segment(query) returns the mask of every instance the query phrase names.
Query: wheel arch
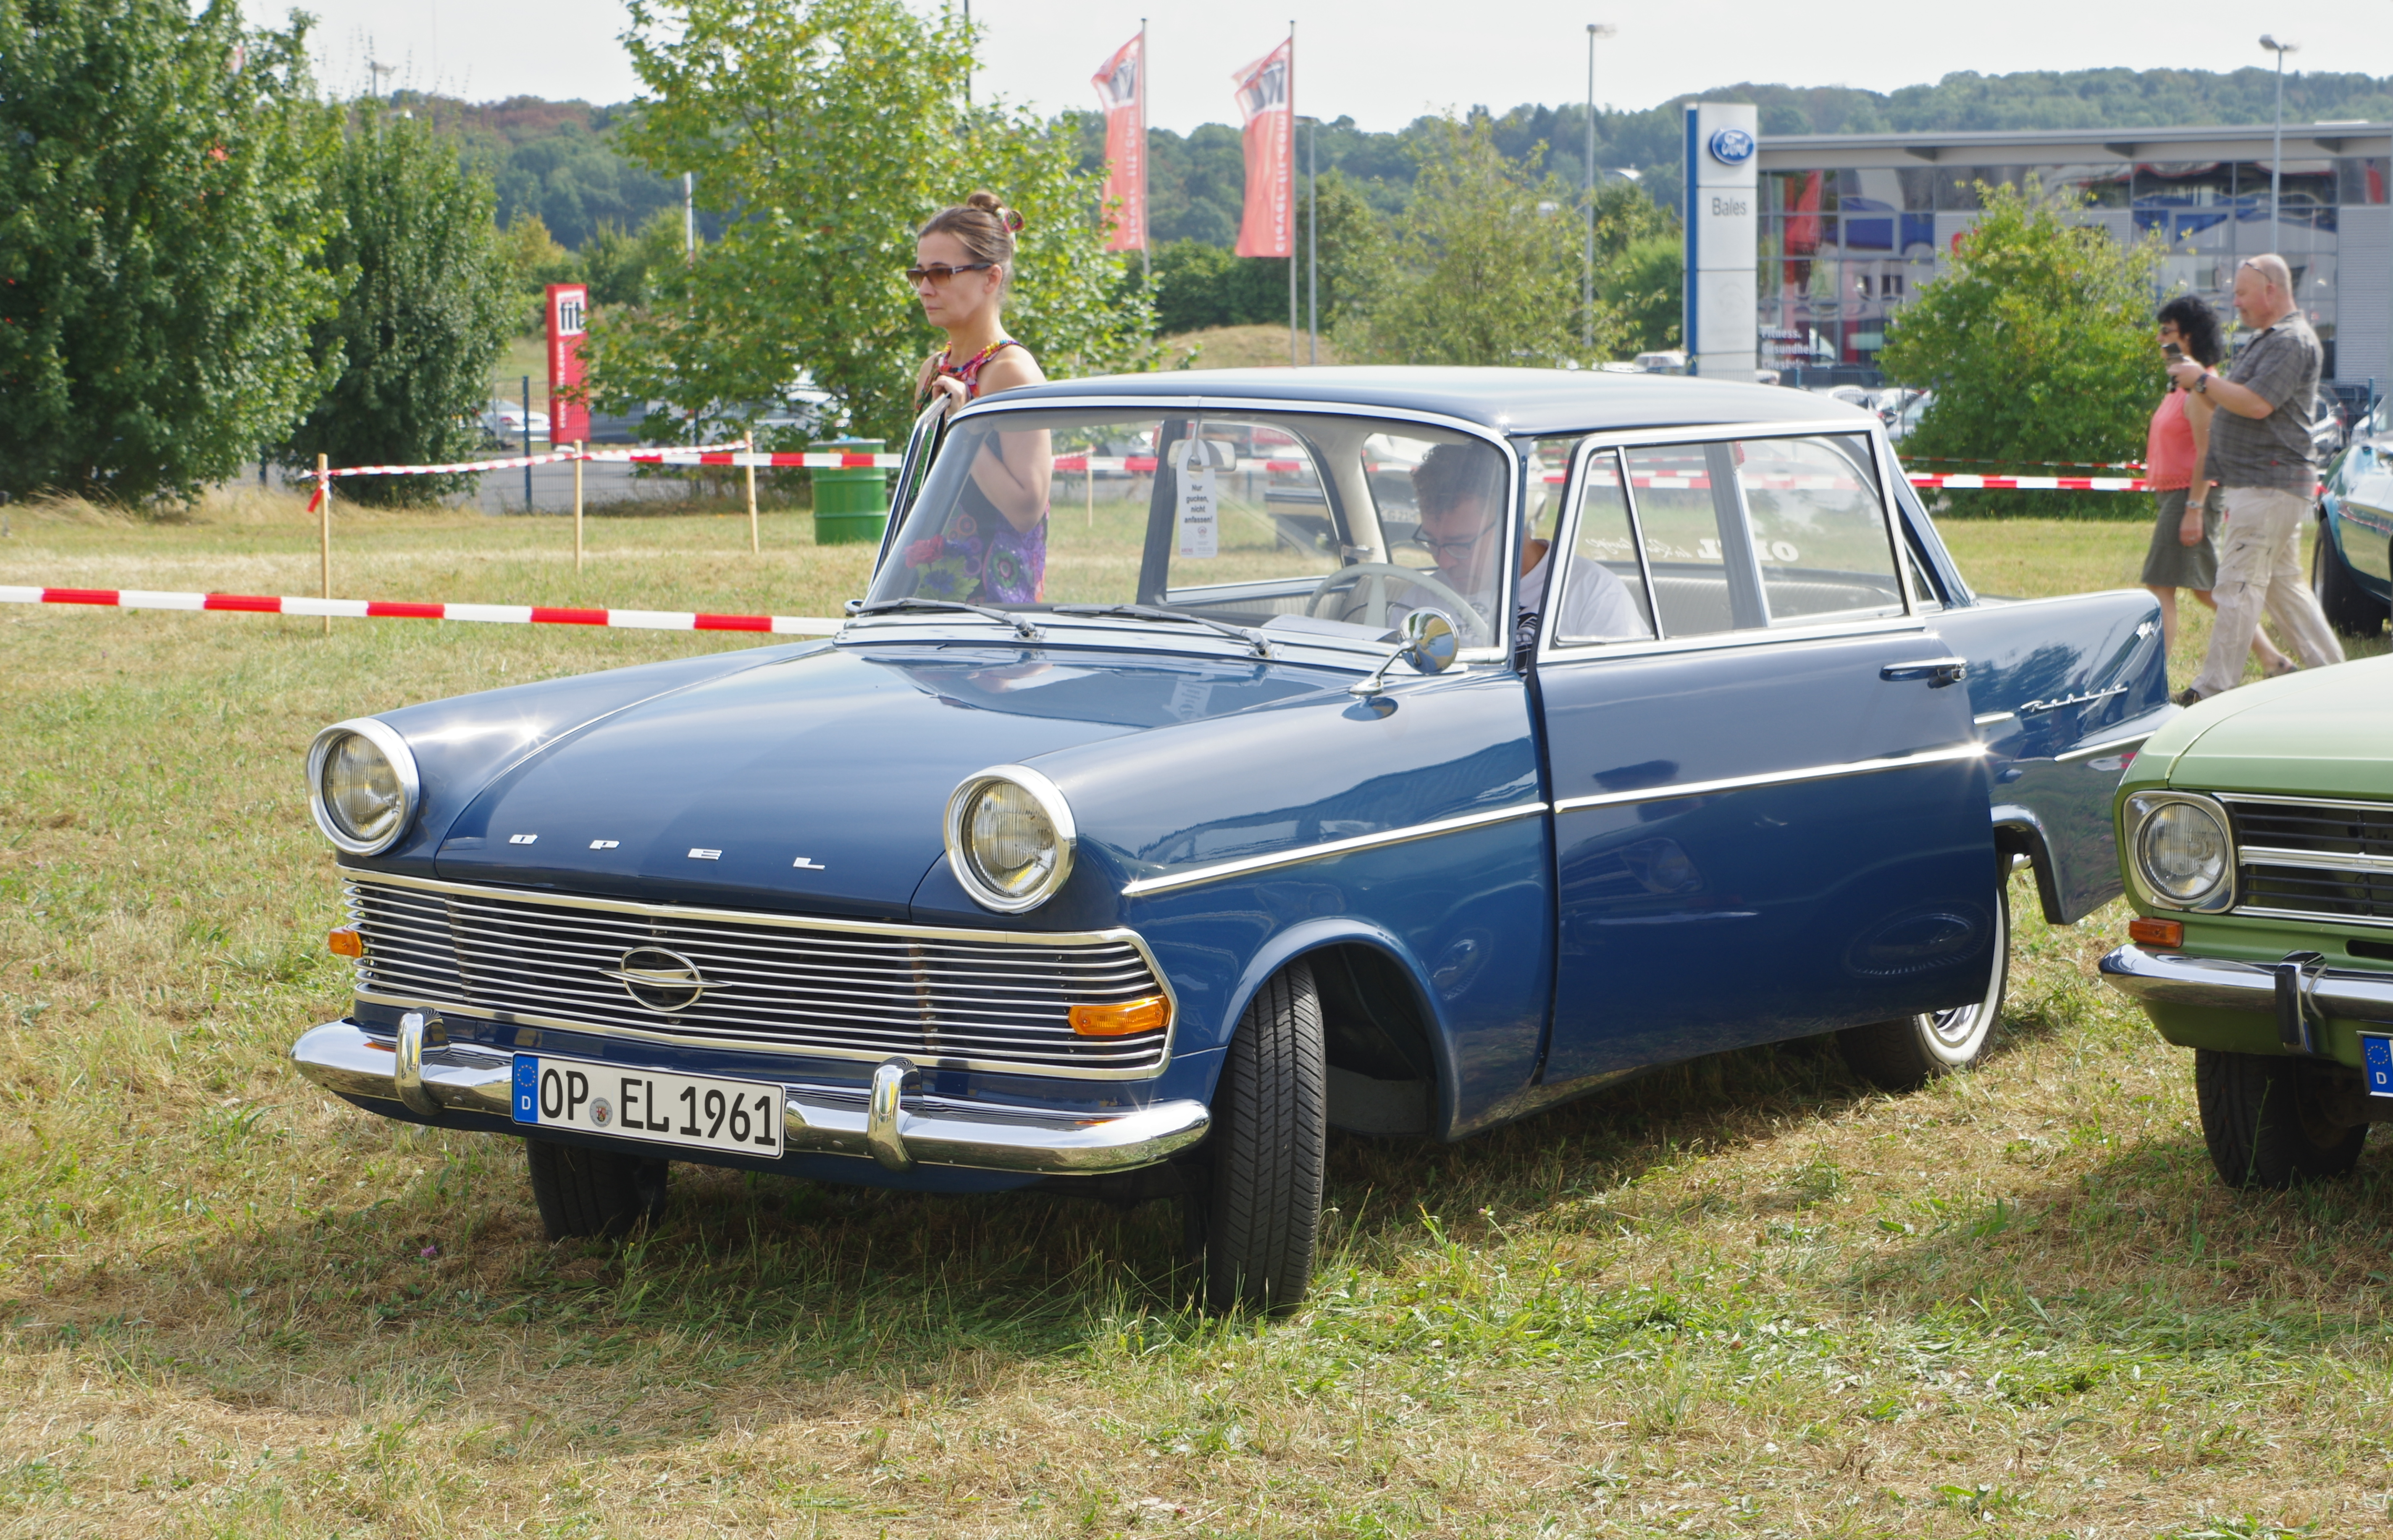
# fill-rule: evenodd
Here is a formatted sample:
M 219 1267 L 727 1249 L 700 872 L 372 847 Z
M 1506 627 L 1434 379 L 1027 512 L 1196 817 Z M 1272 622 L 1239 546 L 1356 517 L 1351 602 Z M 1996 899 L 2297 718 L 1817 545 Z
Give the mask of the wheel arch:
M 2052 851 L 2040 819 L 2032 809 L 2014 805 L 1995 809 L 1994 828 L 1995 847 L 2006 881 L 2018 859 L 2024 858 L 2030 863 L 2035 881 L 2040 904 L 2046 922 L 2057 926 L 2071 922 L 2062 899 Z
M 1249 959 L 1237 982 L 1225 1016 L 1233 1033 L 1263 984 L 1292 961 L 1312 962 L 1324 1015 L 1325 1050 L 1330 1068 L 1386 1080 L 1371 1069 L 1388 1067 L 1388 1061 L 1370 1058 L 1375 1051 L 1393 1053 L 1427 1081 L 1427 1126 L 1414 1131 L 1443 1139 L 1458 1118 L 1459 1079 L 1451 1040 L 1434 1006 L 1436 997 L 1420 961 L 1398 935 L 1349 915 L 1313 920 L 1276 933 Z

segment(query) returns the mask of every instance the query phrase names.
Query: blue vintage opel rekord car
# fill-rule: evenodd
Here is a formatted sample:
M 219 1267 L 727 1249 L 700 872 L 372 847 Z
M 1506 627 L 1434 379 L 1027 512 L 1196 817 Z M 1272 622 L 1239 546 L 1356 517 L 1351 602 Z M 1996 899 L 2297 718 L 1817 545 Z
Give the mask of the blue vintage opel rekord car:
M 1188 1204 L 1212 1305 L 1285 1308 L 1307 1287 L 1328 1131 L 1457 1140 L 1672 1060 L 1831 1033 L 1859 1073 L 1909 1087 L 1980 1055 L 2005 991 L 2007 872 L 2030 861 L 2047 920 L 2073 920 L 2119 892 L 2109 801 L 2138 742 L 2170 716 L 2155 606 L 2140 592 L 2012 603 L 1975 596 L 1908 488 L 1874 417 L 1803 393 L 1694 379 L 1530 371 L 1321 369 L 1093 378 L 1005 393 L 916 427 L 870 587 L 838 635 L 506 688 L 328 726 L 308 760 L 314 816 L 338 851 L 357 969 L 354 1010 L 295 1045 L 302 1072 L 372 1113 L 524 1138 L 539 1210 L 555 1236 L 616 1233 L 660 1210 L 671 1160 L 950 1194 L 1045 1184 Z

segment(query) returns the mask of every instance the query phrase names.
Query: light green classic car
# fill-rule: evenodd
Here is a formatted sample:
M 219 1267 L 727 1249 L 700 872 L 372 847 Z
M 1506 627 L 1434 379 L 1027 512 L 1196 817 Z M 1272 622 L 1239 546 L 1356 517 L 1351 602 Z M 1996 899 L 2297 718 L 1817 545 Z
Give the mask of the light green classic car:
M 2151 736 L 2123 777 L 2114 806 L 2118 844 L 2133 920 L 2129 943 L 2101 959 L 2104 979 L 2139 1000 L 2166 1041 L 2192 1050 L 2204 1139 L 2220 1176 L 2231 1185 L 2283 1186 L 2351 1169 L 2372 1122 L 2393 1121 L 2393 657 L 2379 657 L 2237 689 L 2203 701 Z

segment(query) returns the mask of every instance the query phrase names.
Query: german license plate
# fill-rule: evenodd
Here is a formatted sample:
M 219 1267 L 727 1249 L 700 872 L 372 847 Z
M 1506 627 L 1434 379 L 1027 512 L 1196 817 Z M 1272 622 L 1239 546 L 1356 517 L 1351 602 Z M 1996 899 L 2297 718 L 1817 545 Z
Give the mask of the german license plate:
M 2393 1097 L 2393 1038 L 2362 1036 L 2360 1039 L 2363 1058 L 2363 1069 L 2368 1092 L 2373 1096 Z
M 777 1157 L 782 1153 L 783 1094 L 780 1086 L 517 1053 L 513 1060 L 513 1119 L 519 1125 L 564 1129 L 684 1147 Z

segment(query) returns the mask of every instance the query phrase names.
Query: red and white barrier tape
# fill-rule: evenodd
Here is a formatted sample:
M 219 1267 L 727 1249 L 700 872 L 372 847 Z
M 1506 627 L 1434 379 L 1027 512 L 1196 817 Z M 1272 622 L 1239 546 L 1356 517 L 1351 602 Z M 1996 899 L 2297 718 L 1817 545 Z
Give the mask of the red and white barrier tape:
M 1909 473 L 1906 478 L 1914 488 L 1954 489 L 2034 489 L 2139 492 L 2154 489 L 2149 480 L 2140 477 L 2060 476 L 2012 476 L 1961 474 Z
M 508 470 L 576 462 L 656 463 L 670 465 L 710 465 L 829 469 L 896 469 L 902 463 L 902 456 L 840 452 L 764 452 L 740 450 L 714 450 L 668 449 L 572 450 L 471 462 L 410 465 L 373 465 L 331 468 L 323 474 L 330 477 L 365 476 L 451 475 Z
M 228 611 L 309 617 L 411 619 L 501 623 L 559 624 L 624 629 L 741 632 L 824 636 L 837 632 L 844 622 L 838 619 L 499 605 L 441 604 L 190 593 L 31 587 L 0 585 L 0 603 L 63 605 L 194 611 Z

